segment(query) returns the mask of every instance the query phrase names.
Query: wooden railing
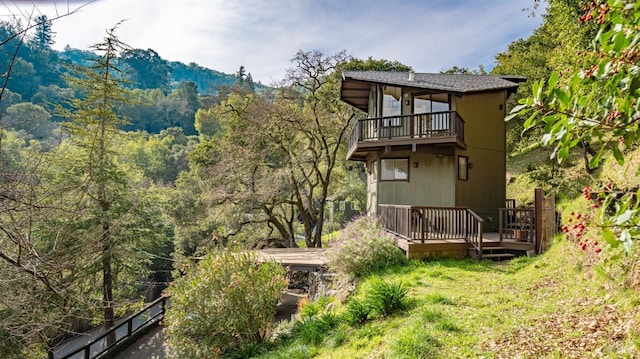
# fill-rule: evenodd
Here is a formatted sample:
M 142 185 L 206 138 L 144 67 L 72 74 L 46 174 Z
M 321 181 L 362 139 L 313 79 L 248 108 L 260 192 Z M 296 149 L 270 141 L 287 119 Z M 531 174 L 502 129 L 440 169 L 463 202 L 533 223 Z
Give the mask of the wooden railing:
M 349 137 L 349 148 L 352 148 L 357 142 L 374 140 L 404 138 L 429 138 L 449 136 L 455 136 L 464 142 L 464 120 L 460 117 L 456 111 L 445 111 L 420 114 L 392 116 L 376 118 L 359 119 Z
M 530 208 L 499 208 L 499 230 L 500 240 L 509 239 L 530 243 L 535 243 L 535 210 Z
M 443 239 L 464 239 L 481 252 L 484 220 L 470 209 L 465 207 L 431 207 L 382 204 L 378 206 L 378 214 L 385 229 L 403 238 L 410 240 L 420 240 L 423 244 L 426 240 Z
M 48 359 L 60 358 L 61 359 L 89 359 L 96 358 L 115 349 L 126 341 L 131 339 L 144 328 L 148 328 L 151 325 L 157 325 L 163 320 L 168 299 L 167 297 L 161 297 L 151 303 L 119 324 L 92 339 L 82 346 L 65 354 L 59 354 L 56 350 L 48 352 Z M 107 344 L 107 337 L 115 334 L 116 339 L 114 343 Z

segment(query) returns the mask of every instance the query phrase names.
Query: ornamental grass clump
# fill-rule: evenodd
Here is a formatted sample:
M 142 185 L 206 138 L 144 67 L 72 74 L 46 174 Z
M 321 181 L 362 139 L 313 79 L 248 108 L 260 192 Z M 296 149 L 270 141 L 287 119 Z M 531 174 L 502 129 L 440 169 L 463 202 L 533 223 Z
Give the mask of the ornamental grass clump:
M 326 256 L 330 268 L 337 272 L 346 274 L 352 277 L 358 277 L 393 265 L 407 263 L 403 252 L 395 244 L 393 237 L 384 231 L 380 222 L 372 216 L 362 216 L 353 220 L 340 232 L 337 242 L 327 249 Z
M 201 261 L 196 269 L 175 280 L 170 287 L 171 305 L 167 312 L 166 321 L 170 345 L 179 358 L 216 358 L 237 350 L 255 347 L 250 343 L 261 343 L 268 337 L 278 301 L 286 285 L 284 266 L 274 262 L 258 263 L 254 255 L 225 251 L 218 253 L 210 254 Z
M 410 303 L 408 296 L 408 289 L 402 282 L 392 282 L 376 281 L 366 294 L 366 303 L 371 312 L 382 317 L 386 317 L 398 311 L 403 310 L 409 307 Z

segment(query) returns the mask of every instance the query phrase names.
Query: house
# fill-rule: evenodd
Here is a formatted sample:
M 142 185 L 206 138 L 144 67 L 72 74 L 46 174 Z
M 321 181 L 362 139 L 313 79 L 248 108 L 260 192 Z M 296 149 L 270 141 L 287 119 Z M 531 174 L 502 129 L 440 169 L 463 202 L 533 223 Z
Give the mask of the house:
M 363 71 L 344 71 L 342 77 L 341 100 L 365 113 L 356 123 L 349 137 L 347 159 L 364 162 L 367 170 L 367 213 L 380 215 L 386 228 L 408 239 L 463 238 L 468 242 L 482 241 L 482 235 L 475 232 L 499 231 L 499 208 L 505 207 L 506 187 L 506 168 L 505 121 L 507 97 L 516 91 L 523 78 L 463 74 Z

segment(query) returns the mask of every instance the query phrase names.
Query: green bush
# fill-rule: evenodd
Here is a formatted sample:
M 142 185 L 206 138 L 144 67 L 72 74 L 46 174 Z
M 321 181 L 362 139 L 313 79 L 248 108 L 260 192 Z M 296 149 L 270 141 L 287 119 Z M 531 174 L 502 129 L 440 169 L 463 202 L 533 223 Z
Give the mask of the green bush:
M 179 358 L 215 358 L 250 344 L 262 342 L 267 336 L 274 316 L 277 303 L 286 285 L 284 268 L 279 264 L 271 262 L 258 265 L 253 255 L 226 251 L 209 255 L 199 263 L 197 269 L 175 280 L 169 290 L 172 303 L 166 314 L 169 342 Z
M 406 309 L 409 304 L 409 300 L 407 296 L 408 290 L 404 284 L 397 282 L 388 283 L 390 282 L 376 281 L 366 295 L 366 304 L 373 313 L 383 317 L 390 315 L 399 310 Z
M 300 310 L 300 316 L 303 318 L 308 317 L 312 317 L 316 316 L 324 311 L 327 306 L 331 303 L 335 301 L 335 297 L 329 296 L 324 296 L 319 298 L 314 302 L 310 302 L 303 306 Z
M 441 357 L 439 351 L 440 343 L 426 330 L 419 326 L 411 326 L 400 331 L 391 344 L 391 353 L 390 357 L 399 358 L 432 358 Z
M 267 345 L 263 342 L 249 342 L 238 347 L 230 351 L 223 355 L 223 359 L 239 359 L 254 358 L 260 356 L 268 351 Z
M 289 346 L 281 350 L 274 352 L 270 352 L 259 356 L 256 358 L 263 359 L 305 359 L 312 358 L 318 354 L 318 349 L 314 346 L 312 346 L 300 343 L 294 343 Z
M 332 313 L 325 313 L 316 317 L 306 317 L 296 323 L 292 329 L 292 333 L 295 338 L 299 339 L 302 343 L 312 345 L 320 345 L 330 333 L 331 333 L 342 323 L 342 319 L 338 316 Z
M 363 324 L 367 321 L 369 314 L 371 310 L 368 305 L 359 300 L 353 297 L 347 304 L 344 314 L 344 317 L 347 323 L 353 326 Z
M 341 232 L 336 243 L 327 249 L 326 255 L 329 265 L 334 271 L 344 273 L 354 277 L 358 277 L 396 264 L 407 263 L 403 252 L 395 244 L 393 237 L 384 231 L 379 221 L 372 217 L 362 216 L 349 223 Z

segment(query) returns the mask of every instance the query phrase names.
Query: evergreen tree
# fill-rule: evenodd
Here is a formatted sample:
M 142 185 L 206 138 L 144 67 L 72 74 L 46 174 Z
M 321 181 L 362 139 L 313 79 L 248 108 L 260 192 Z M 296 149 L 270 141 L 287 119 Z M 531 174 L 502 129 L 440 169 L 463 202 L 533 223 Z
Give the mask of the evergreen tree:
M 62 110 L 70 121 L 63 124 L 71 136 L 71 143 L 79 149 L 75 156 L 73 166 L 68 167 L 70 180 L 75 177 L 79 188 L 83 189 L 78 198 L 83 215 L 77 221 L 78 232 L 85 236 L 79 240 L 85 242 L 89 248 L 95 248 L 99 264 L 95 266 L 102 274 L 102 303 L 105 329 L 115 326 L 115 308 L 114 287 L 116 283 L 115 268 L 122 260 L 117 257 L 117 251 L 123 239 L 119 236 L 122 232 L 121 227 L 128 221 L 127 217 L 134 211 L 136 205 L 127 181 L 129 177 L 114 161 L 116 142 L 121 133 L 119 128 L 126 123 L 117 113 L 118 106 L 127 102 L 125 84 L 122 80 L 121 71 L 116 65 L 118 55 L 122 49 L 127 47 L 114 35 L 115 27 L 108 31 L 108 36 L 101 42 L 91 48 L 102 56 L 93 59 L 94 65 L 88 68 L 77 68 L 78 77 L 68 79 L 85 97 L 72 99 L 72 110 Z M 107 341 L 114 342 L 116 336 L 110 336 Z
M 52 31 L 52 21 L 48 20 L 46 15 L 41 15 L 36 18 L 35 34 L 32 40 L 32 44 L 38 49 L 44 50 L 48 50 L 55 42 L 54 38 L 55 32 Z

